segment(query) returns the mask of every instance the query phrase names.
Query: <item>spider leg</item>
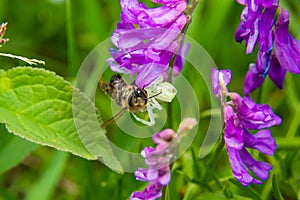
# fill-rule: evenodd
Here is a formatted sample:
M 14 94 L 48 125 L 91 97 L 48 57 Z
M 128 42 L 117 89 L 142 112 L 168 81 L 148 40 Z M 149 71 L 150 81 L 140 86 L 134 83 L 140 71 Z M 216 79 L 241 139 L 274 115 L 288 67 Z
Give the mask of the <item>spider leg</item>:
M 151 99 L 150 103 L 149 101 L 149 106 L 148 106 L 147 105 L 147 109 L 148 111 L 148 107 L 150 107 L 151 107 L 151 111 L 152 110 L 156 108 L 160 110 L 162 110 L 162 107 L 161 106 L 156 99 Z
M 147 109 L 150 120 L 150 124 L 153 124 L 151 126 L 155 124 L 155 120 L 153 112 L 154 107 L 153 109 L 151 106 L 148 106 Z
M 148 126 L 153 126 L 155 123 L 155 121 L 153 113 L 151 107 L 150 109 L 148 105 L 147 109 L 150 120 L 150 121 L 145 120 L 138 117 L 133 113 L 132 114 L 136 120 Z

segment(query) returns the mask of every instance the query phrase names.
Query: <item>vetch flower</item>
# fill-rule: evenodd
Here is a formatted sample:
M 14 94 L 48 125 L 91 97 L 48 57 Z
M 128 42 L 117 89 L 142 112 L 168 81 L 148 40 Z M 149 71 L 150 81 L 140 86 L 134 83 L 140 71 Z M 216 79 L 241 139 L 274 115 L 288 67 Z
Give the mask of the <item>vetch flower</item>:
M 244 94 L 247 95 L 252 91 L 261 86 L 261 85 L 264 81 L 266 76 L 268 75 L 270 69 L 271 51 L 267 52 L 259 51 L 258 53 L 258 57 L 255 64 L 251 63 L 249 66 L 249 69 L 246 75 L 244 83 Z
M 155 144 L 157 144 L 156 148 L 150 147 L 146 147 L 141 153 L 144 158 L 148 168 L 140 168 L 135 172 L 135 176 L 137 180 L 149 182 L 149 185 L 142 191 L 133 192 L 130 197 L 131 200 L 154 200 L 160 198 L 162 195 L 162 191 L 163 187 L 169 184 L 171 178 L 170 163 L 174 160 L 180 141 L 183 136 L 183 133 L 191 129 L 195 126 L 197 122 L 194 118 L 185 118 L 180 124 L 176 134 L 172 129 L 166 129 L 153 135 L 152 139 Z
M 274 125 L 280 124 L 281 120 L 278 116 L 274 114 L 270 106 L 266 104 L 256 104 L 251 98 L 246 96 L 247 97 L 242 98 L 236 93 L 230 93 L 227 95 L 231 98 L 234 108 L 238 111 L 237 114 L 239 119 L 240 119 L 243 126 L 244 127 L 251 130 L 256 130 L 261 129 L 268 128 Z
M 289 15 L 287 11 L 279 6 L 279 0 L 271 0 L 253 1 L 237 0 L 237 2 L 245 6 L 245 7 L 241 15 L 241 22 L 235 34 L 236 41 L 240 42 L 245 40 L 247 46 L 246 51 L 247 54 L 252 53 L 256 44 L 259 43 L 259 49 L 256 63 L 249 64 L 249 69 L 246 75 L 244 86 L 244 92 L 246 96 L 261 85 L 268 74 L 271 79 L 279 89 L 283 89 L 283 83 L 286 71 L 289 71 L 296 74 L 300 74 L 300 42 L 294 39 L 288 32 L 289 19 Z M 276 24 L 276 28 L 274 29 L 275 24 L 274 20 L 277 9 L 280 8 L 280 12 Z
M 211 79 L 214 84 L 212 85 L 213 87 L 213 92 L 215 96 L 219 99 L 220 99 L 223 94 L 228 92 L 226 87 L 229 83 L 231 79 L 231 76 L 232 74 L 230 70 L 224 70 L 220 71 L 214 68 L 212 70 Z M 221 80 L 223 81 L 220 81 Z
M 226 87 L 230 80 L 231 74 L 229 70 L 220 70 L 212 69 L 212 77 L 219 77 L 212 79 L 212 84 L 217 98 L 226 100 L 228 96 L 230 100 L 222 103 L 224 116 L 225 129 L 224 130 L 224 139 L 226 148 L 234 177 L 243 185 L 246 186 L 251 183 L 258 184 L 262 183 L 261 180 L 267 180 L 269 171 L 273 168 L 270 164 L 262 161 L 256 161 L 247 150 L 247 148 L 255 149 L 267 155 L 273 155 L 273 154 L 277 147 L 274 139 L 271 135 L 271 132 L 266 129 L 281 123 L 281 118 L 274 114 L 270 106 L 265 104 L 257 104 L 249 97 L 242 97 L 236 93 L 229 92 L 221 87 Z M 250 133 L 250 130 L 258 130 L 255 134 Z M 255 177 L 250 174 L 251 171 L 255 176 Z
M 257 42 L 260 42 L 260 48 L 265 52 L 271 50 L 272 46 L 272 29 L 274 22 L 274 17 L 279 4 L 279 0 L 267 0 L 255 1 L 237 0 L 237 2 L 245 6 L 245 7 L 241 15 L 241 21 L 239 26 L 235 34 L 236 41 L 241 42 L 245 40 L 247 46 L 246 53 L 251 54 Z
M 280 13 L 277 20 L 276 27 L 275 36 L 274 49 L 274 53 L 278 61 L 278 62 L 282 68 L 293 73 L 298 74 L 300 73 L 300 42 L 296 40 L 290 35 L 288 30 L 289 22 L 289 14 L 285 9 L 281 8 Z
M 178 55 L 175 60 L 173 68 L 174 74 L 175 74 L 181 71 L 183 64 L 182 58 L 187 54 L 188 46 L 182 46 L 183 36 L 180 35 L 183 28 L 187 22 L 187 18 L 183 13 L 187 6 L 187 0 L 151 0 L 154 2 L 163 5 L 153 8 L 149 8 L 143 3 L 139 3 L 138 0 L 121 0 L 122 13 L 121 14 L 121 21 L 118 23 L 117 28 L 112 35 L 111 39 L 116 48 L 111 48 L 110 51 L 112 58 L 107 59 L 112 71 L 130 74 L 132 75 L 137 74 L 137 80 L 144 80 L 136 82 L 139 88 L 147 87 L 162 74 L 167 78 L 167 71 L 171 60 L 176 53 Z

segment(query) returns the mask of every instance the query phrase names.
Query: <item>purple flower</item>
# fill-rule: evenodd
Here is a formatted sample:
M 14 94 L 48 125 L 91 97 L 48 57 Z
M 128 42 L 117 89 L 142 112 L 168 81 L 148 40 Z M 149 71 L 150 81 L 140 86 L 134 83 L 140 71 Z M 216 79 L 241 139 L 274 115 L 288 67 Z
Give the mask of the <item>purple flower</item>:
M 251 183 L 258 184 L 262 183 L 261 180 L 267 180 L 269 171 L 273 168 L 270 164 L 260 161 L 256 161 L 251 155 L 246 148 L 256 149 L 262 153 L 272 156 L 277 147 L 274 139 L 271 135 L 270 131 L 265 129 L 281 123 L 281 118 L 274 114 L 270 106 L 265 104 L 257 104 L 249 97 L 242 98 L 236 93 L 232 93 L 230 92 L 224 93 L 221 85 L 225 82 L 228 84 L 227 80 L 230 80 L 232 74 L 226 70 L 220 70 L 212 69 L 212 77 L 219 77 L 219 79 L 212 78 L 212 83 L 214 90 L 219 92 L 215 96 L 219 99 L 226 99 L 227 96 L 231 100 L 223 104 L 225 129 L 224 130 L 224 139 L 232 170 L 234 176 L 242 185 L 246 186 Z M 258 130 L 253 136 L 248 130 Z M 250 170 L 255 176 L 255 177 L 250 174 Z
M 289 15 L 287 11 L 281 7 L 280 12 L 280 13 L 277 20 L 276 26 L 275 37 L 274 48 L 274 52 L 280 66 L 286 70 L 296 74 L 300 74 L 300 42 L 296 40 L 290 35 L 288 30 L 289 20 Z
M 244 92 L 246 96 L 261 85 L 264 81 L 266 76 L 269 75 L 272 81 L 281 89 L 283 88 L 283 83 L 286 71 L 289 71 L 296 74 L 300 74 L 300 42 L 294 39 L 288 32 L 289 18 L 289 14 L 285 9 L 281 8 L 276 24 L 276 28 L 274 31 L 274 18 L 279 4 L 279 0 L 263 0 L 255 1 L 237 0 L 237 2 L 245 6 L 245 7 L 241 15 L 241 22 L 235 34 L 236 41 L 240 42 L 245 40 L 247 46 L 246 53 L 248 54 L 253 52 L 255 46 L 259 41 L 259 49 L 256 64 L 250 64 L 249 69 L 246 75 L 244 86 Z
M 264 51 L 269 51 L 272 47 L 272 29 L 274 22 L 274 17 L 279 4 L 279 0 L 266 0 L 254 1 L 238 0 L 237 2 L 241 4 L 246 5 L 241 15 L 241 21 L 239 26 L 235 34 L 236 41 L 241 42 L 245 40 L 247 46 L 246 53 L 251 54 L 255 46 L 258 41 L 260 42 L 260 48 Z
M 212 70 L 211 81 L 216 84 L 213 84 L 213 92 L 215 96 L 219 99 L 221 98 L 221 94 L 224 93 L 227 93 L 227 87 L 226 87 L 229 83 L 231 79 L 231 76 L 232 74 L 230 70 L 222 70 L 222 72 L 214 68 Z M 221 83 L 220 80 L 219 82 L 220 78 L 221 75 L 222 77 L 221 81 L 222 80 L 224 80 L 225 81 Z M 222 88 L 223 89 L 221 86 L 222 84 L 224 88 L 225 86 L 225 90 L 223 93 Z
M 110 51 L 112 58 L 108 59 L 108 63 L 113 71 L 125 73 L 133 75 L 137 73 L 137 85 L 142 88 L 148 86 L 162 74 L 167 78 L 167 70 L 169 66 L 169 63 L 175 53 L 178 53 L 173 67 L 175 75 L 181 71 L 183 64 L 182 58 L 186 55 L 188 46 L 182 46 L 182 41 L 178 37 L 187 21 L 187 17 L 183 13 L 187 6 L 187 0 L 152 0 L 156 3 L 163 5 L 155 8 L 149 8 L 143 3 L 139 3 L 138 0 L 122 0 L 121 3 L 122 10 L 121 17 L 121 21 L 118 23 L 117 28 L 114 32 L 111 39 L 113 44 L 118 48 L 116 49 L 112 48 Z
M 278 88 L 282 89 L 283 87 L 283 82 L 286 74 L 286 70 L 282 67 L 281 66 L 275 55 L 273 53 L 270 63 L 270 70 L 268 74 L 270 78 L 275 84 Z
M 272 126 L 277 125 L 281 123 L 281 118 L 274 114 L 270 106 L 266 104 L 256 104 L 251 98 L 246 96 L 247 97 L 242 98 L 236 93 L 230 93 L 227 95 L 231 98 L 233 105 L 234 109 L 237 110 L 238 118 L 240 119 L 243 126 L 244 127 L 248 129 L 255 130 L 261 129 L 268 128 Z
M 179 126 L 177 135 L 173 130 L 169 129 L 164 130 L 153 135 L 152 139 L 157 146 L 154 148 L 150 147 L 146 147 L 141 153 L 144 158 L 146 163 L 149 167 L 147 169 L 143 168 L 139 168 L 135 173 L 136 178 L 137 180 L 149 182 L 149 184 L 143 191 L 133 192 L 130 197 L 131 200 L 154 200 L 160 198 L 162 195 L 162 191 L 163 187 L 169 184 L 171 177 L 170 167 L 170 163 L 174 160 L 176 153 L 178 147 L 183 133 L 189 130 L 194 127 L 197 123 L 195 119 L 191 118 L 187 118 L 182 121 Z

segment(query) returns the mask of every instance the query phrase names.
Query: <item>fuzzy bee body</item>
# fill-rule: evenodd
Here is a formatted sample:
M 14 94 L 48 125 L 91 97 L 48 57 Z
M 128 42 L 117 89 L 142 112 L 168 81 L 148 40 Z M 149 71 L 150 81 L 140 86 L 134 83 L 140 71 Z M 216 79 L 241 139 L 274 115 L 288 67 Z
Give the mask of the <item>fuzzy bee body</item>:
M 109 95 L 116 104 L 123 108 L 128 108 L 130 112 L 137 112 L 144 111 L 146 108 L 148 100 L 148 95 L 146 90 L 138 88 L 136 85 L 128 84 L 127 83 L 119 74 L 116 74 L 112 76 L 112 77 L 109 84 L 104 82 L 101 82 L 101 86 L 104 91 Z
M 153 109 L 162 109 L 161 105 L 156 101 L 154 97 L 162 101 L 171 102 L 177 92 L 173 85 L 167 82 L 163 82 L 163 76 L 158 77 L 147 90 L 143 88 L 139 88 L 135 85 L 127 83 L 119 74 L 116 74 L 111 77 L 109 84 L 100 79 L 100 85 L 103 90 L 109 95 L 114 102 L 122 108 L 115 116 L 104 123 L 100 126 L 104 127 L 110 123 L 121 117 L 123 113 L 127 110 L 129 110 L 134 118 L 138 121 L 146 125 L 151 126 L 155 124 L 155 120 L 153 112 Z M 147 110 L 150 121 L 140 118 L 134 114 L 137 112 L 142 112 Z M 148 91 L 150 96 L 148 98 Z

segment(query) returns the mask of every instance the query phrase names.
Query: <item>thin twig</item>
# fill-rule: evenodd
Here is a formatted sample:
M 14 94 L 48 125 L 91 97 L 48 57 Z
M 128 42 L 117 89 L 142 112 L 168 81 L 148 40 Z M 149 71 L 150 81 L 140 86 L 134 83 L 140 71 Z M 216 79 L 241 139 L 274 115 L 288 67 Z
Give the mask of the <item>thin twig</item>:
M 11 57 L 9 58 L 17 59 L 21 60 L 29 64 L 30 65 L 34 65 L 41 64 L 45 65 L 45 62 L 41 60 L 33 59 L 25 58 L 27 57 L 18 56 L 11 54 L 4 53 L 0 53 L 0 56 Z

